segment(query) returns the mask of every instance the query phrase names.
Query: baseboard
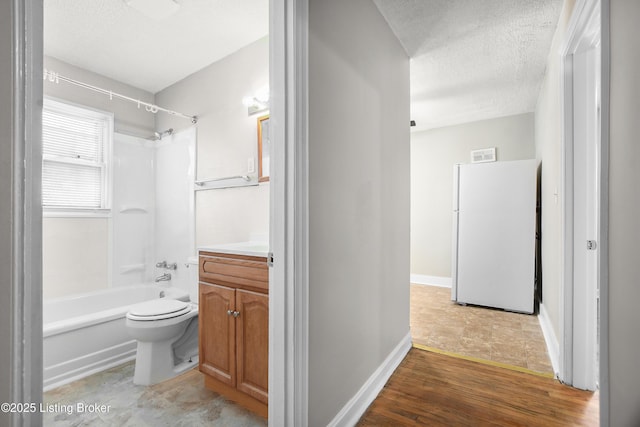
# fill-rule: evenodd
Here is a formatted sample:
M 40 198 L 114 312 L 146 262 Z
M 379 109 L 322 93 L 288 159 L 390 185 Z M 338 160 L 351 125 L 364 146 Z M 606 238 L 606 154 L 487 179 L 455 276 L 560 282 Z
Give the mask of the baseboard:
M 410 274 L 410 282 L 414 284 L 427 285 L 451 288 L 452 284 L 452 280 L 451 277 L 443 277 L 422 275 L 414 274 Z
M 410 332 L 406 334 L 398 344 L 358 391 L 347 403 L 328 425 L 331 427 L 352 426 L 356 425 L 359 420 L 369 406 L 376 398 L 390 377 L 411 348 L 412 344 Z
M 93 374 L 99 372 L 103 371 L 135 359 L 137 342 L 134 340 L 118 345 L 62 363 L 44 368 L 44 374 L 43 389 L 45 392 Z
M 540 303 L 538 318 L 546 344 L 548 353 L 550 358 L 555 375 L 558 376 L 559 370 L 559 342 L 555 334 L 548 314 L 544 305 Z

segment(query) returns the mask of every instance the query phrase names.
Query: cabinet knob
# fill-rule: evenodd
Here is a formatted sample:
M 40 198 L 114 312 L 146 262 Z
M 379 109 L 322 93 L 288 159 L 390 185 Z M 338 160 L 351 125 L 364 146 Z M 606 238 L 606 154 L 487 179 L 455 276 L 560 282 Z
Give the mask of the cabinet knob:
M 234 311 L 233 314 L 233 316 L 237 318 L 238 316 L 239 318 L 240 312 L 238 311 Z
M 227 310 L 227 315 L 233 315 L 234 313 L 235 312 L 231 310 Z

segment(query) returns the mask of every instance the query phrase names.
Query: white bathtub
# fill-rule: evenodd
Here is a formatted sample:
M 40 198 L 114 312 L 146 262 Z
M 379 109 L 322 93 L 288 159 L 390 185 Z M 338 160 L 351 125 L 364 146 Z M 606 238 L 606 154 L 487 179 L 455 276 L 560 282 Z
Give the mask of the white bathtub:
M 131 305 L 163 296 L 188 301 L 188 294 L 178 289 L 147 284 L 117 288 L 45 301 L 43 305 L 43 339 L 44 389 L 45 391 L 134 359 L 136 352 L 136 341 L 129 337 L 125 325 L 125 316 Z

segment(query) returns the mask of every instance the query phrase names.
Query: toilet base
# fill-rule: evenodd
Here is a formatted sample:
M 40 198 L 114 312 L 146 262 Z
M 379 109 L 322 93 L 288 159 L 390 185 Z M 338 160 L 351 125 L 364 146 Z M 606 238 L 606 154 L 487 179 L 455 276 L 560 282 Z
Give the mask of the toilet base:
M 133 383 L 137 385 L 142 385 L 146 386 L 158 383 L 174 377 L 190 369 L 198 366 L 198 356 L 194 355 L 191 359 L 191 362 L 187 361 L 174 365 L 172 344 L 176 340 L 169 340 L 165 341 L 147 342 L 138 341 L 135 369 Z

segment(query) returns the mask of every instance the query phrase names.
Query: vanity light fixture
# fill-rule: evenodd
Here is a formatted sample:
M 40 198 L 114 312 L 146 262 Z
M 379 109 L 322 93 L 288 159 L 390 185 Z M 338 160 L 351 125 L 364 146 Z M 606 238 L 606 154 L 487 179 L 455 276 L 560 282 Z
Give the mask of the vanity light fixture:
M 257 92 L 252 96 L 247 96 L 243 98 L 242 102 L 245 107 L 247 107 L 249 116 L 265 111 L 269 109 L 269 88 L 263 88 Z

